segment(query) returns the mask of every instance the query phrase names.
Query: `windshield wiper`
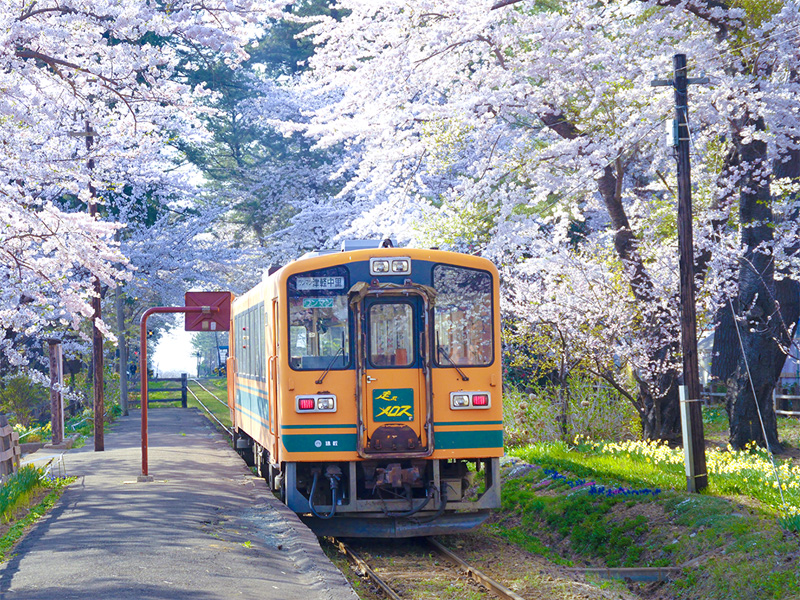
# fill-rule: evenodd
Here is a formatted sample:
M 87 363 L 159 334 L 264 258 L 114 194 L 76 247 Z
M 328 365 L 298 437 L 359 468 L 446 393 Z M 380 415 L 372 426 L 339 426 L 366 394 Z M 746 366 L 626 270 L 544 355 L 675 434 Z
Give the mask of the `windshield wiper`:
M 459 367 L 452 359 L 447 352 L 441 345 L 437 345 L 438 353 L 442 354 L 450 363 L 454 367 L 461 377 L 463 381 L 468 381 L 469 379 Z
M 334 364 L 339 355 L 342 354 L 343 356 L 344 348 L 345 347 L 341 346 L 340 347 L 332 358 L 327 367 L 319 379 L 314 382 L 317 384 L 322 384 L 324 379 Z

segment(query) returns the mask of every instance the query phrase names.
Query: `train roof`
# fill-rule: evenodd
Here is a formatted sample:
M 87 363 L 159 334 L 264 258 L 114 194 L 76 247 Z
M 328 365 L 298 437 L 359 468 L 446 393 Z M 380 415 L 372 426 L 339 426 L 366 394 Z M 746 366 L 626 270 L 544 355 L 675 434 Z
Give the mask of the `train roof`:
M 431 248 L 396 247 L 390 240 L 349 240 L 342 243 L 340 250 L 321 250 L 307 253 L 295 260 L 277 269 L 272 269 L 264 274 L 263 280 L 252 289 L 237 297 L 234 302 L 238 304 L 237 300 L 244 300 L 246 305 L 249 301 L 243 299 L 263 287 L 283 286 L 290 275 L 301 272 L 325 268 L 333 265 L 366 260 L 377 255 L 384 256 L 407 256 L 413 260 L 424 260 L 435 262 L 458 264 L 486 269 L 497 275 L 497 269 L 491 261 L 483 257 Z

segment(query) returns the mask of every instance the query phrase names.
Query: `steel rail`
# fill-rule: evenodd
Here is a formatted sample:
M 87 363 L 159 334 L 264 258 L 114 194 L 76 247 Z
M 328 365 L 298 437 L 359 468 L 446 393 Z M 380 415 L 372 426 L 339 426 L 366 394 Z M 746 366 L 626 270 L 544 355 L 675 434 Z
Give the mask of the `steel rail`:
M 490 589 L 494 594 L 506 600 L 524 600 L 521 596 L 492 579 L 477 569 L 468 564 L 432 537 L 427 537 L 426 540 L 436 551 L 465 571 L 470 578 Z
M 187 386 L 187 390 L 191 393 L 194 398 L 208 414 L 211 418 L 219 424 L 229 435 L 233 436 L 233 432 L 225 425 L 207 408 L 193 391 L 190 387 Z
M 387 583 L 383 581 L 378 574 L 345 543 L 335 538 L 335 542 L 338 546 L 340 550 L 345 556 L 359 567 L 373 582 L 377 584 L 386 595 L 392 600 L 403 600 Z
M 228 403 L 220 399 L 212 392 L 202 385 L 198 379 L 191 379 L 191 381 L 195 382 L 200 388 L 210 395 L 216 400 L 222 404 L 227 407 Z

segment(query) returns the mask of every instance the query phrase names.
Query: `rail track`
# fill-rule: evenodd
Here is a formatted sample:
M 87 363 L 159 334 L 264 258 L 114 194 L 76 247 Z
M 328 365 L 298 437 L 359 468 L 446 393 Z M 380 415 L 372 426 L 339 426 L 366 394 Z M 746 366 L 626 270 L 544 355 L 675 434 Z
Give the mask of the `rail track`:
M 370 578 L 386 597 L 392 600 L 405 600 L 409 598 L 430 597 L 446 597 L 443 590 L 451 594 L 453 598 L 500 598 L 504 600 L 523 600 L 522 597 L 467 563 L 432 537 L 418 538 L 418 546 L 416 554 L 413 548 L 403 547 L 398 551 L 406 553 L 404 566 L 399 573 L 393 568 L 389 568 L 395 563 L 395 557 L 385 556 L 366 560 L 348 544 L 335 538 L 333 542 L 339 549 L 357 568 L 362 574 Z M 442 569 L 440 562 L 433 558 L 433 554 L 444 559 L 449 568 Z M 421 592 L 413 589 L 416 583 L 427 589 Z M 378 574 L 379 569 L 382 573 L 390 572 L 388 576 Z M 383 563 L 383 567 L 378 567 L 376 563 Z M 430 580 L 439 580 L 438 584 Z M 443 589 L 436 590 L 437 585 Z M 427 596 L 426 592 L 434 595 Z
M 213 413 L 198 397 L 190 387 L 187 387 L 187 390 L 213 420 L 230 435 L 233 436 L 233 431 L 219 420 Z M 201 384 L 199 380 L 195 379 L 191 379 L 191 381 L 199 386 L 203 390 L 213 397 L 216 400 L 227 407 L 229 405 L 216 396 L 216 395 Z

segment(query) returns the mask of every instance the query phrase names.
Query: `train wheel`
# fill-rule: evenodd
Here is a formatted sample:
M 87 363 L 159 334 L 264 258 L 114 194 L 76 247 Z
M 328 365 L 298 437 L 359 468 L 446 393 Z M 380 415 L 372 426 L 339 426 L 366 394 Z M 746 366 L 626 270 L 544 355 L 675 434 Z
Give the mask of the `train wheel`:
M 255 462 L 253 447 L 253 442 L 251 438 L 245 434 L 243 434 L 238 430 L 234 430 L 233 443 L 235 449 L 249 467 L 254 466 Z
M 274 483 L 273 490 L 277 493 L 279 498 L 281 502 L 286 503 L 286 492 L 285 477 L 283 473 L 279 472 L 274 478 Z
M 265 480 L 269 480 L 269 453 L 261 446 L 258 443 L 254 443 L 254 460 L 258 476 L 264 478 Z
M 279 483 L 278 478 L 281 472 L 279 465 L 269 464 L 268 467 L 268 480 L 269 486 L 272 491 L 278 491 L 278 485 Z

